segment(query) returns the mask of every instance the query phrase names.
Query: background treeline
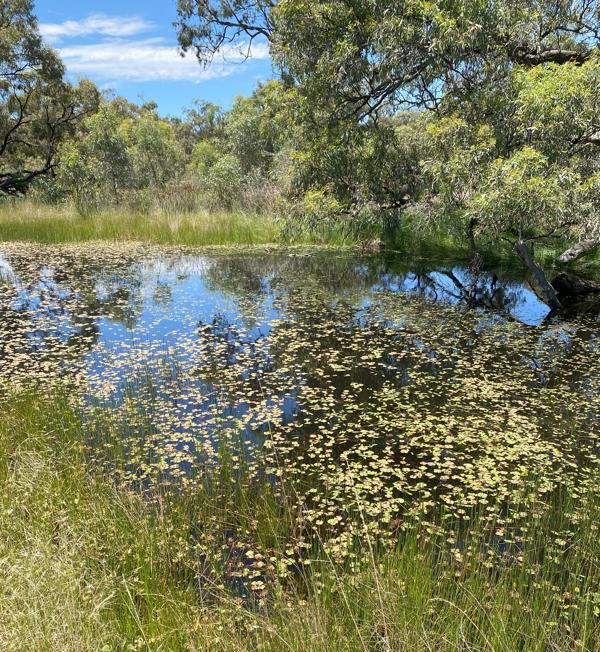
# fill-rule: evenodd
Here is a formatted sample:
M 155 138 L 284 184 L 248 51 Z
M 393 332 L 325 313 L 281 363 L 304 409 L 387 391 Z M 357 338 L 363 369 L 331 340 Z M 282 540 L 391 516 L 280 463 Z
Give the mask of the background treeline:
M 276 126 L 270 124 L 265 105 L 271 89 L 269 84 L 258 89 L 252 98 L 239 98 L 229 112 L 224 112 L 219 106 L 199 101 L 180 118 L 161 118 L 154 103 L 135 105 L 120 97 L 99 99 L 96 109 L 82 120 L 75 136 L 61 145 L 58 153 L 60 161 L 55 174 L 46 178 L 33 189 L 34 194 L 50 201 L 72 201 L 82 215 L 118 205 L 139 212 L 162 211 L 184 213 L 204 209 L 239 209 L 257 213 L 273 211 L 279 194 L 275 139 Z
M 0 195 L 30 194 L 45 201 L 72 202 L 83 215 L 117 205 L 139 212 L 220 209 L 283 215 L 291 238 L 295 229 L 343 228 L 353 232 L 386 236 L 398 227 L 415 232 L 442 226 L 477 247 L 482 240 L 529 247 L 539 239 L 558 238 L 590 250 L 600 235 L 600 107 L 599 8 L 596 0 L 460 0 L 373 0 L 305 3 L 298 0 L 179 0 L 179 43 L 207 65 L 223 43 L 269 42 L 278 78 L 259 85 L 251 97 L 237 99 L 230 111 L 200 100 L 180 118 L 161 118 L 154 103 L 135 105 L 119 97 L 105 98 L 88 80 L 74 86 L 65 81 L 63 68 L 55 53 L 41 42 L 29 0 L 5 0 L 0 7 Z

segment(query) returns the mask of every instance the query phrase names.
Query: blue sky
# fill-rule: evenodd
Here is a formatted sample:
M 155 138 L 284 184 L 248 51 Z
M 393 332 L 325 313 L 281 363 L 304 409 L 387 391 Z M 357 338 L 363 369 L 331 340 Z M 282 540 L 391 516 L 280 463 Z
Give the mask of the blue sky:
M 228 107 L 236 96 L 250 94 L 259 80 L 265 80 L 272 76 L 271 62 L 266 44 L 253 48 L 253 58 L 243 63 L 240 50 L 229 48 L 207 69 L 203 69 L 192 54 L 183 60 L 177 52 L 176 34 L 172 24 L 176 17 L 176 0 L 80 0 L 34 0 L 41 31 L 48 42 L 59 51 L 71 77 L 89 77 L 103 89 L 109 89 L 133 101 L 156 100 L 163 115 L 178 115 L 197 98 L 218 103 Z

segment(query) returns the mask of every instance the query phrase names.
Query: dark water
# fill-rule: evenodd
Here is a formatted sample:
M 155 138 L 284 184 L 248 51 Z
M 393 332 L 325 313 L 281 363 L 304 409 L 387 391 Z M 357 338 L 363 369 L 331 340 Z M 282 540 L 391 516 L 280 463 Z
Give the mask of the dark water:
M 553 327 L 548 307 L 536 297 L 520 270 L 486 270 L 476 273 L 466 267 L 451 263 L 427 263 L 390 256 L 364 256 L 326 252 L 307 254 L 265 253 L 229 254 L 196 254 L 169 249 L 69 247 L 61 248 L 42 248 L 6 245 L 0 248 L 0 300 L 2 345 L 11 351 L 11 339 L 24 337 L 20 350 L 50 348 L 58 342 L 67 343 L 74 352 L 79 344 L 81 354 L 97 345 L 113 346 L 123 340 L 157 340 L 175 345 L 179 336 L 190 332 L 199 322 L 208 323 L 217 317 L 239 323 L 251 321 L 256 328 L 269 328 L 269 322 L 280 315 L 274 304 L 294 291 L 313 288 L 324 294 L 324 301 L 332 305 L 341 300 L 352 304 L 357 314 L 370 305 L 379 293 L 410 295 L 425 302 L 476 307 L 484 319 L 511 319 L 530 326 Z
M 197 466 L 217 457 L 222 443 L 237 440 L 250 455 L 250 472 L 289 473 L 304 487 L 321 486 L 319 497 L 307 493 L 307 519 L 338 521 L 340 506 L 365 499 L 376 517 L 389 521 L 410 496 L 426 502 L 433 495 L 458 509 L 518 493 L 532 477 L 542 495 L 564 481 L 576 487 L 597 472 L 600 395 L 600 322 L 597 313 L 552 315 L 517 269 L 479 270 L 447 262 L 427 263 L 402 258 L 341 253 L 196 253 L 188 250 L 135 246 L 84 246 L 50 247 L 0 245 L 0 385 L 3 391 L 33 382 L 45 388 L 57 377 L 71 379 L 81 390 L 93 440 L 95 424 L 107 410 L 118 424 L 129 455 L 128 473 L 140 480 L 159 472 L 188 482 Z

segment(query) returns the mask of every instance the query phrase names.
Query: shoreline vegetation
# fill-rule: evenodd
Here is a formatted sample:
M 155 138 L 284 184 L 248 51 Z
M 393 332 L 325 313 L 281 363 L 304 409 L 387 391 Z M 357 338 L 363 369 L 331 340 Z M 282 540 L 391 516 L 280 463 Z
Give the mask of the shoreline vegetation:
M 42 243 L 66 243 L 96 241 L 139 241 L 158 244 L 201 246 L 218 245 L 244 245 L 273 244 L 280 240 L 281 227 L 275 219 L 261 215 L 253 215 L 240 212 L 225 211 L 219 212 L 199 211 L 192 214 L 167 213 L 150 215 L 128 211 L 110 210 L 87 216 L 83 216 L 70 206 L 50 206 L 27 201 L 18 201 L 0 206 L 0 240 L 9 241 L 21 240 Z
M 519 543 L 519 531 L 507 536 L 497 560 L 491 561 L 489 548 L 499 536 L 473 514 L 464 514 L 469 526 L 439 517 L 439 532 L 429 518 L 399 533 L 395 547 L 382 549 L 368 534 L 351 570 L 331 559 L 313 540 L 303 565 L 281 580 L 265 569 L 284 556 L 293 536 L 296 515 L 274 502 L 270 484 L 246 485 L 228 471 L 225 455 L 216 473 L 203 477 L 204 492 L 164 491 L 152 494 L 118 485 L 92 460 L 78 411 L 60 386 L 42 397 L 32 392 L 3 398 L 0 419 L 0 639 L 3 650 L 55 650 L 81 652 L 104 650 L 186 650 L 332 652 L 385 650 L 422 652 L 459 650 L 499 652 L 596 650 L 600 641 L 598 618 L 600 611 L 599 573 L 598 500 L 591 490 L 574 505 L 573 498 L 557 490 L 539 505 L 526 499 L 510 506 L 506 516 L 523 511 L 539 514 L 527 533 L 527 542 Z M 212 551 L 190 543 L 198 526 L 214 537 Z M 576 510 L 581 517 L 567 532 L 565 515 Z M 114 439 L 112 463 L 116 463 L 121 441 Z M 105 421 L 106 437 L 115 433 Z
M 64 244 L 100 241 L 113 242 L 139 242 L 158 245 L 174 245 L 194 247 L 227 247 L 326 248 L 351 249 L 367 253 L 385 252 L 406 255 L 410 257 L 471 262 L 474 255 L 463 235 L 456 232 L 452 225 L 440 224 L 435 228 L 414 231 L 410 225 L 401 224 L 383 238 L 378 227 L 355 232 L 339 223 L 328 224 L 317 230 L 310 228 L 297 228 L 289 235 L 285 216 L 229 210 L 214 211 L 206 209 L 182 213 L 171 211 L 136 213 L 128 209 L 109 209 L 83 216 L 73 206 L 49 204 L 25 199 L 0 202 L 0 242 L 26 241 L 42 244 Z M 522 261 L 515 257 L 511 248 L 500 243 L 483 241 L 478 251 L 486 265 L 502 264 L 523 267 Z M 536 247 L 536 258 L 546 268 L 558 267 L 557 260 L 568 244 L 558 240 L 553 243 L 543 242 Z M 596 277 L 600 265 L 600 250 L 593 250 L 570 265 L 575 269 L 582 269 Z

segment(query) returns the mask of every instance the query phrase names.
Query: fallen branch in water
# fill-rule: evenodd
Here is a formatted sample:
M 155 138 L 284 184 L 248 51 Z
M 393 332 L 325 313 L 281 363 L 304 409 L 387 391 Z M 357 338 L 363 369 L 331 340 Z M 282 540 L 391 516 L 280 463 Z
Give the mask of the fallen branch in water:
M 591 294 L 600 293 L 600 283 L 582 278 L 565 272 L 562 272 L 553 279 L 552 285 L 560 299 L 574 299 Z

